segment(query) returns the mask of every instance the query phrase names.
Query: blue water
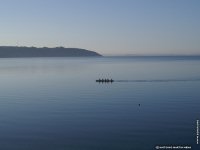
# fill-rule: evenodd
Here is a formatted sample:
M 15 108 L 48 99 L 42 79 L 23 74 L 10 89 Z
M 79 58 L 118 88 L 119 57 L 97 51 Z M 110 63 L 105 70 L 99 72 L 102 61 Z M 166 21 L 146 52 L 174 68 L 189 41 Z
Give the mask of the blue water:
M 192 146 L 192 149 L 198 149 L 196 142 L 196 123 L 200 116 L 200 57 L 103 57 L 101 58 L 13 58 L 0 59 L 0 150 L 148 150 L 155 149 L 155 145 L 177 145 Z M 116 82 L 105 84 L 99 84 L 94 81 L 99 78 L 113 78 Z

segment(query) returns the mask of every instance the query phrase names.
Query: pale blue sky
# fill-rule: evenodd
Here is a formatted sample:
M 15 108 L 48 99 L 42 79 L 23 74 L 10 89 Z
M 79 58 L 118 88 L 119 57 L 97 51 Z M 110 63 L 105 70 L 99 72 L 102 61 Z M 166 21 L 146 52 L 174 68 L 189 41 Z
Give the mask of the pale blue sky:
M 96 51 L 102 54 L 113 54 L 113 55 L 128 54 L 200 54 L 200 0 L 0 0 L 0 45 L 3 46 L 34 46 L 41 47 L 45 46 L 50 47 L 54 47 L 58 46 L 84 48 Z

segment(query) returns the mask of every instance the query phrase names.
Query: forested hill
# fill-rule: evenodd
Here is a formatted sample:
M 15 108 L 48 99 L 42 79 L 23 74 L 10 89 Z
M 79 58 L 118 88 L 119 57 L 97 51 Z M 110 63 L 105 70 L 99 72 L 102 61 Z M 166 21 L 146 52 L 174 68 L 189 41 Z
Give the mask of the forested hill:
M 0 46 L 0 58 L 7 58 L 24 57 L 88 57 L 101 56 L 101 55 L 93 51 L 85 50 L 86 49 L 74 48 L 69 48 L 59 47 L 51 48 L 45 47 L 41 48 L 33 47 L 24 47 L 6 46 Z

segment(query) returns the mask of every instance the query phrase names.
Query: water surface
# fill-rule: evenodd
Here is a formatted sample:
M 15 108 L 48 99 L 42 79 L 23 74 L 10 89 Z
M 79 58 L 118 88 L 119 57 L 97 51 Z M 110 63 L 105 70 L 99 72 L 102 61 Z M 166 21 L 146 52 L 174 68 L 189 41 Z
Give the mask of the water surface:
M 198 57 L 136 57 L 103 57 L 101 58 L 13 58 L 0 59 L 0 149 L 5 150 L 76 150 L 148 150 L 153 149 L 157 145 L 187 145 L 197 149 L 196 138 L 196 120 L 200 118 L 200 58 Z M 112 78 L 121 82 L 115 82 L 111 84 L 99 84 L 94 81 L 99 78 Z M 133 81 L 131 82 L 122 82 L 124 81 Z

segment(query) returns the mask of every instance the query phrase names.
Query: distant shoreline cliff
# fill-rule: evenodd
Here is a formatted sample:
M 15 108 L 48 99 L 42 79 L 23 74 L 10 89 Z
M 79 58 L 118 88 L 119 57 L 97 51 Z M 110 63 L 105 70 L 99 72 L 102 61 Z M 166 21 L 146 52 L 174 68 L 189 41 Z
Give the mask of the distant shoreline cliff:
M 85 50 L 87 49 L 71 48 L 57 47 L 53 48 L 43 47 L 44 48 L 30 47 L 25 47 L 7 46 L 0 46 L 0 58 L 9 58 L 26 57 L 96 57 L 101 56 L 101 55 L 93 51 Z

